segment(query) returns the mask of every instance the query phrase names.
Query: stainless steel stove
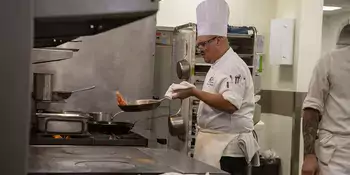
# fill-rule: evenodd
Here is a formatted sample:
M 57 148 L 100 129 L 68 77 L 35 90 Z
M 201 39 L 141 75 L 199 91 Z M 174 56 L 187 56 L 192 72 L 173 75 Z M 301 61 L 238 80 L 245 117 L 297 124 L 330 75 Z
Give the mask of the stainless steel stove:
M 128 134 L 119 135 L 104 133 L 89 133 L 82 135 L 74 135 L 64 136 L 62 135 L 55 139 L 54 135 L 48 134 L 39 134 L 41 133 L 32 134 L 30 141 L 30 145 L 72 145 L 95 146 L 125 146 L 148 147 L 148 139 L 143 137 L 140 135 L 133 132 L 129 132 Z

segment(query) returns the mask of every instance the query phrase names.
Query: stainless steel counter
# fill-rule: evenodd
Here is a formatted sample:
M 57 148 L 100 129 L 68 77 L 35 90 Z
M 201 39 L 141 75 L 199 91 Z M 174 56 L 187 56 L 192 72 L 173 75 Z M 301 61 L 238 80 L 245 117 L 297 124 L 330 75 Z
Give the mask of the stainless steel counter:
M 114 174 L 126 173 L 127 174 L 159 174 L 167 172 L 176 172 L 186 174 L 204 174 L 208 172 L 211 174 L 226 175 L 227 173 L 215 168 L 190 158 L 173 150 L 144 148 L 122 147 L 100 147 L 96 146 L 92 147 L 76 146 L 30 146 L 30 153 L 28 171 L 30 175 L 45 174 L 45 175 L 54 174 Z

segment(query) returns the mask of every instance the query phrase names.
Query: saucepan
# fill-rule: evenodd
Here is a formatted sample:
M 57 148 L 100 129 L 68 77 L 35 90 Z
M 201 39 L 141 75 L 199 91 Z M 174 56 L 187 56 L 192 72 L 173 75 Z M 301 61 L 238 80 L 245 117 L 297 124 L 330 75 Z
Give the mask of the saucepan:
M 121 111 L 114 114 L 114 115 L 110 113 L 102 112 L 90 112 L 89 114 L 92 118 L 93 121 L 100 122 L 108 122 L 113 121 L 116 116 L 120 114 L 124 113 L 124 111 Z
M 129 102 L 129 100 L 127 105 L 118 105 L 121 110 L 125 112 L 137 112 L 148 111 L 153 110 L 159 107 L 162 101 L 163 101 L 167 98 L 163 98 L 158 100 L 154 99 L 143 99 Z
M 168 119 L 168 123 L 169 133 L 173 136 L 179 136 L 184 135 L 186 131 L 185 126 L 185 121 L 182 115 L 181 114 L 181 106 L 180 108 L 176 114 L 170 115 Z M 182 105 L 182 102 L 181 103 Z
M 184 60 L 180 60 L 177 64 L 177 75 L 179 79 L 184 80 L 188 80 L 190 78 L 191 70 L 191 66 L 189 62 L 187 60 L 183 59 Z

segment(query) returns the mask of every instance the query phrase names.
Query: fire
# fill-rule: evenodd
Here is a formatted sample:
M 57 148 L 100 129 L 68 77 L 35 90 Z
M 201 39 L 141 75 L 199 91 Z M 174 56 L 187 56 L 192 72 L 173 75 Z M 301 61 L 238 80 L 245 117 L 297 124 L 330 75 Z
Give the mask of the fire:
M 62 136 L 58 135 L 54 135 L 53 138 L 58 139 L 62 139 Z
M 124 99 L 120 92 L 118 90 L 116 93 L 117 101 L 118 105 L 123 106 L 127 105 L 127 103 Z
M 53 138 L 58 139 L 70 139 L 70 136 L 65 136 L 57 135 L 53 135 Z

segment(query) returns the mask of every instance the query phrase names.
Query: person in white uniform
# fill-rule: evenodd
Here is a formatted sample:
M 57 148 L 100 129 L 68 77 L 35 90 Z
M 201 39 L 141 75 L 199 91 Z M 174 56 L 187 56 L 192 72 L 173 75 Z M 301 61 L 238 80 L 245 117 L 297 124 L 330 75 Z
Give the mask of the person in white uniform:
M 304 112 L 303 117 L 304 154 L 304 161 L 302 171 L 302 175 L 313 175 L 317 174 L 326 175 L 350 175 L 350 47 L 341 49 L 336 50 L 329 53 L 320 59 L 314 70 L 308 93 L 303 105 Z
M 198 33 L 197 42 L 197 46 L 200 50 L 205 62 L 213 64 L 206 76 L 202 90 L 196 89 L 192 85 L 188 85 L 188 89 L 175 91 L 175 98 L 184 99 L 193 96 L 201 100 L 198 111 L 198 134 L 196 138 L 194 157 L 198 160 L 222 169 L 234 175 L 244 175 L 247 171 L 247 166 L 258 151 L 259 147 L 252 133 L 253 129 L 253 116 L 255 103 L 254 98 L 254 87 L 250 71 L 245 62 L 230 48 L 227 36 L 227 30 L 229 15 L 229 7 L 225 0 L 206 0 L 197 6 L 197 27 Z M 239 146 L 240 140 L 244 144 L 243 148 Z M 181 85 L 188 84 L 187 82 Z

